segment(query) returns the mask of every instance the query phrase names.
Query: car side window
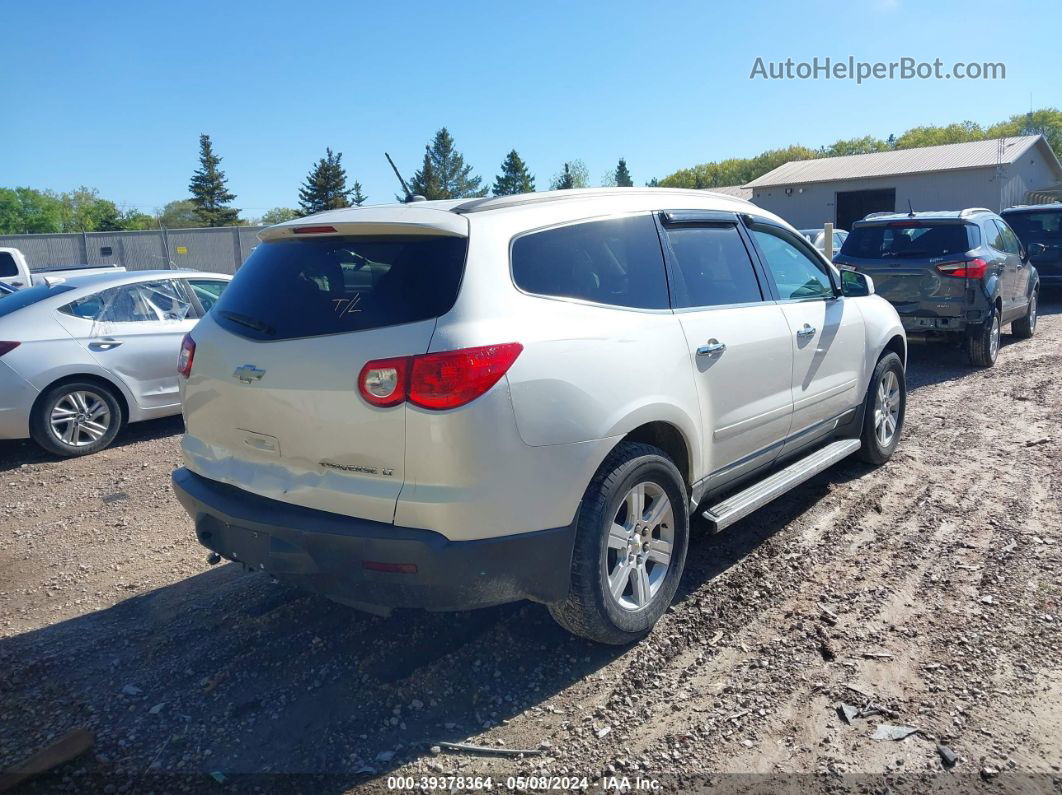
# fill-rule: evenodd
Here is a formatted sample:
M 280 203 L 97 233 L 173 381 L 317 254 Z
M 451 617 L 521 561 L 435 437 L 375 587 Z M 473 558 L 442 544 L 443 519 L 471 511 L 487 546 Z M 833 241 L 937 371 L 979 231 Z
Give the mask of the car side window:
M 806 252 L 783 230 L 763 225 L 755 225 L 750 231 L 765 259 L 765 263 L 775 282 L 781 300 L 827 299 L 834 297 L 834 288 L 825 264 L 814 259 Z
M 1003 250 L 1009 253 L 1016 254 L 1020 254 L 1021 248 L 1019 241 L 1011 229 L 1004 223 L 994 220 L 993 223 L 999 228 L 999 232 L 1003 243 Z
M 204 312 L 209 312 L 220 297 L 226 286 L 227 282 L 220 280 L 188 279 L 187 283 L 202 307 Z
M 192 306 L 175 280 L 166 279 L 156 281 L 136 283 L 108 289 L 76 300 L 60 308 L 61 312 L 77 317 L 98 322 L 180 322 L 191 316 Z
M 583 222 L 522 235 L 513 241 L 511 253 L 512 275 L 516 286 L 526 292 L 539 295 L 575 299 L 628 308 L 667 309 L 669 301 L 663 257 L 654 219 L 650 214 L 622 218 Z
M 673 305 L 677 308 L 718 306 L 762 301 L 763 297 L 752 261 L 735 224 L 730 223 L 665 226 L 666 237 L 675 265 L 675 283 L 673 291 Z
M 1002 230 L 994 220 L 990 220 L 985 223 L 984 231 L 985 233 L 985 241 L 989 246 L 998 251 L 1005 251 Z

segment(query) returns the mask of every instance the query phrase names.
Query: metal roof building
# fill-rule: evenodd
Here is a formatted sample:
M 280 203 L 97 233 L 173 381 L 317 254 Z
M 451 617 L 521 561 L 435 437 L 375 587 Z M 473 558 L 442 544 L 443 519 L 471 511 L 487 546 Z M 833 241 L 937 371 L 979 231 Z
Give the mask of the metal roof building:
M 843 229 L 850 229 L 851 223 L 871 212 L 908 210 L 908 201 L 915 210 L 942 210 L 981 206 L 997 211 L 1025 201 L 1030 194 L 1047 191 L 1062 181 L 1062 166 L 1042 135 L 1036 135 L 789 162 L 748 183 L 754 203 L 785 218 L 799 228 L 817 227 L 828 221 Z

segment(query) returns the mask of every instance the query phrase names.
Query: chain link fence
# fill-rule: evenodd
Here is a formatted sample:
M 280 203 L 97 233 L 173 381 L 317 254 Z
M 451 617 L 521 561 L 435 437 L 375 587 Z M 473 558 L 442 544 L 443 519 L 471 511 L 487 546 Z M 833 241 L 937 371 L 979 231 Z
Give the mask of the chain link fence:
M 158 269 L 188 269 L 233 274 L 259 243 L 257 235 L 264 227 L 231 227 L 22 235 L 0 235 L 0 246 L 20 249 L 32 269 L 50 266 L 79 264 L 100 265 L 117 264 L 131 271 Z

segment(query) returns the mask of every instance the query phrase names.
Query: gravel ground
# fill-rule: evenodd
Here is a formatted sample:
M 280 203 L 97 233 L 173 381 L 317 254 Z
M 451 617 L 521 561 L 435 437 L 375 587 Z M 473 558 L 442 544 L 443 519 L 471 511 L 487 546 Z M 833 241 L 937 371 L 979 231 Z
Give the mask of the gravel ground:
M 680 597 L 649 639 L 629 649 L 600 648 L 564 634 L 539 605 L 521 604 L 461 614 L 399 613 L 381 620 L 226 565 L 210 567 L 169 487 L 169 472 L 179 464 L 179 418 L 133 426 L 105 453 L 71 461 L 53 461 L 25 442 L 0 444 L 0 771 L 75 726 L 95 732 L 94 750 L 35 782 L 30 790 L 101 791 L 279 789 L 333 792 L 388 789 L 388 776 L 493 775 L 496 789 L 511 775 L 585 775 L 592 790 L 604 776 L 653 778 L 667 791 L 710 785 L 760 792 L 789 785 L 815 788 L 1062 790 L 1062 452 L 1062 296 L 1047 297 L 1036 339 L 1020 342 L 1007 338 L 996 368 L 974 372 L 945 346 L 912 346 L 909 367 L 910 396 L 905 434 L 894 460 L 878 471 L 848 460 L 718 536 L 701 536 L 692 544 Z M 439 741 L 538 751 L 526 757 L 469 755 L 438 748 Z M 908 725 L 919 731 L 902 741 L 871 739 L 879 724 Z M 877 704 L 879 713 L 845 722 L 836 709 Z M 958 755 L 953 768 L 945 766 L 939 744 Z

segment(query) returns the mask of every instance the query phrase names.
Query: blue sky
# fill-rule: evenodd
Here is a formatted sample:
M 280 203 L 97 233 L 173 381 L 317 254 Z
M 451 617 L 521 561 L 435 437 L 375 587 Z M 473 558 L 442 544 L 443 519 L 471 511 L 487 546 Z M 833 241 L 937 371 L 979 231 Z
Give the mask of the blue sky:
M 844 137 L 897 134 L 914 125 L 968 120 L 991 123 L 1035 107 L 1062 106 L 1062 86 L 1056 67 L 1062 3 L 881 0 L 788 3 L 628 2 L 265 2 L 88 2 L 0 0 L 6 52 L 0 78 L 0 184 L 66 190 L 85 183 L 109 198 L 147 211 L 186 194 L 201 131 L 211 135 L 244 216 L 254 216 L 273 206 L 295 206 L 298 186 L 327 145 L 343 153 L 349 176 L 360 180 L 371 202 L 390 201 L 397 187 L 382 152 L 389 151 L 407 176 L 416 169 L 430 135 L 445 124 L 475 170 L 490 182 L 511 147 L 521 152 L 543 190 L 566 159 L 583 158 L 595 183 L 624 155 L 638 184 L 693 164 L 799 143 L 815 147 Z M 848 58 L 862 60 L 1003 61 L 1007 80 L 853 82 L 830 80 L 772 82 L 748 79 L 755 59 Z

